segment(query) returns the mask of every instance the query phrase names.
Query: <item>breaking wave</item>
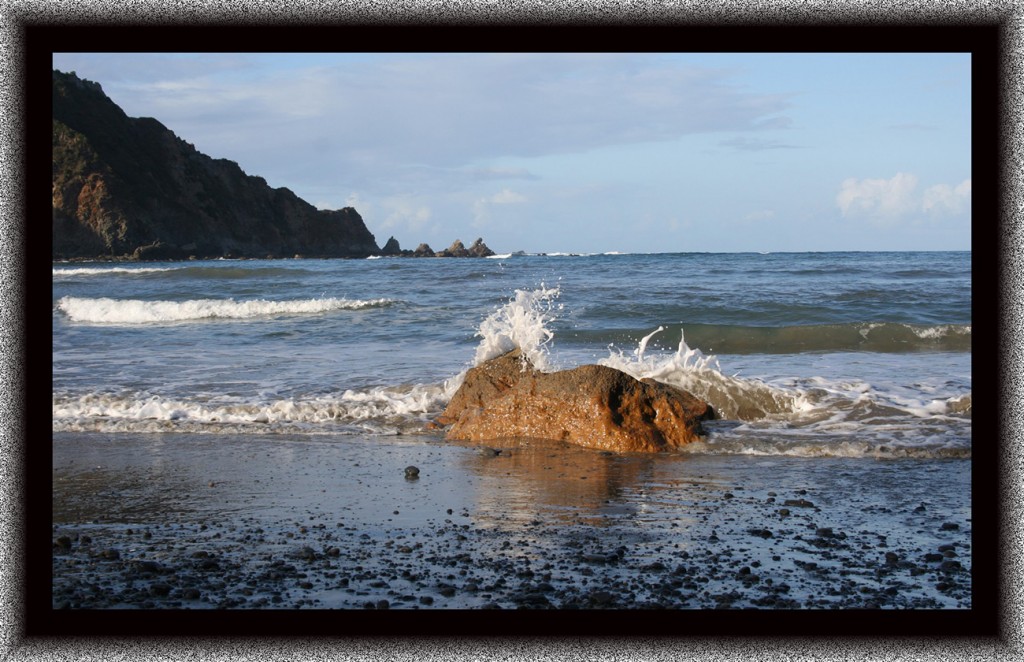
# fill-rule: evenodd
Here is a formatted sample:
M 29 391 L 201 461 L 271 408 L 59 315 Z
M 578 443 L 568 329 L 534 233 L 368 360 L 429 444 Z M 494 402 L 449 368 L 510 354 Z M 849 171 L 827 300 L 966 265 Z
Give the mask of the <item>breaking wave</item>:
M 597 362 L 643 380 L 647 378 L 681 388 L 710 403 L 718 417 L 707 424 L 708 437 L 680 451 L 690 453 L 898 458 L 911 457 L 970 458 L 972 395 L 944 388 L 878 387 L 866 382 L 808 377 L 766 380 L 725 374 L 718 358 L 688 345 L 681 331 L 675 351 L 654 348 L 653 341 L 667 330 L 660 327 L 641 338 L 631 352 L 609 347 L 608 356 Z M 534 290 L 519 290 L 479 322 L 476 351 L 464 370 L 440 383 L 389 385 L 326 393 L 276 395 L 178 395 L 147 392 L 89 393 L 53 393 L 53 431 L 245 433 L 288 432 L 344 434 L 430 434 L 431 423 L 445 408 L 470 367 L 519 348 L 539 370 L 552 371 L 553 327 L 564 307 L 559 302 L 560 290 L 542 285 Z M 395 303 L 389 300 L 318 299 L 295 301 L 221 301 L 151 302 L 64 298 L 57 305 L 70 319 L 92 323 L 141 324 L 224 317 L 240 318 L 386 306 Z
M 237 301 L 230 299 L 205 299 L 181 301 L 153 301 L 104 298 L 84 298 L 65 296 L 58 301 L 56 307 L 72 321 L 80 323 L 122 325 L 161 324 L 201 320 L 230 319 L 234 320 L 287 315 L 300 315 L 319 314 L 342 310 L 356 310 L 385 307 L 399 302 L 389 299 L 360 300 L 341 298 L 321 298 L 285 301 L 257 300 Z
M 165 272 L 184 269 L 181 267 L 74 267 L 56 268 L 51 269 L 53 278 L 67 278 L 97 276 L 115 274 L 128 274 L 133 275 Z
M 308 432 L 343 434 L 404 434 L 424 432 L 430 418 L 440 413 L 456 388 L 451 382 L 430 385 L 411 385 L 353 390 L 331 395 L 318 394 L 308 397 L 262 398 L 249 401 L 237 398 L 210 398 L 202 400 L 189 400 L 146 393 L 92 393 L 80 396 L 55 394 L 53 398 L 53 431 L 235 433 L 285 433 Z

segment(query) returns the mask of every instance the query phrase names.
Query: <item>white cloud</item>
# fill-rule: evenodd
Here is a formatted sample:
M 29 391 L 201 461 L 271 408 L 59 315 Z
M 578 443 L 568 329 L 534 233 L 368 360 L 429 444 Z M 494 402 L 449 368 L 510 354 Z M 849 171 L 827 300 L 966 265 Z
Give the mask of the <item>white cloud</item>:
M 379 226 L 381 230 L 390 230 L 394 228 L 416 232 L 422 231 L 430 220 L 432 215 L 431 209 L 427 206 L 405 199 L 389 199 L 381 201 L 380 206 L 385 209 L 386 216 Z
M 943 184 L 930 187 L 924 192 L 922 206 L 924 211 L 934 215 L 957 214 L 969 209 L 971 192 L 971 179 L 966 179 L 955 187 Z
M 842 182 L 841 189 L 836 200 L 844 216 L 849 217 L 868 217 L 882 220 L 896 218 L 914 210 L 918 204 L 914 191 L 917 185 L 918 179 L 915 175 L 900 172 L 890 179 L 863 179 L 849 178 Z
M 527 201 L 527 198 L 523 195 L 506 188 L 490 196 L 477 199 L 473 204 L 473 227 L 480 227 L 484 226 L 490 221 L 490 210 L 491 206 L 496 205 L 519 204 Z
M 489 198 L 488 201 L 493 204 L 511 204 L 526 202 L 526 197 L 521 194 L 512 191 L 508 189 L 504 189 Z
M 356 192 L 351 192 L 345 201 L 345 207 L 352 207 L 358 210 L 365 210 L 365 212 L 371 212 L 371 206 L 369 202 L 365 200 Z
M 879 224 L 889 224 L 908 217 L 954 215 L 969 211 L 969 201 L 971 193 L 971 179 L 966 179 L 955 187 L 945 184 L 933 185 L 920 194 L 917 189 L 918 177 L 912 174 L 900 172 L 890 179 L 864 179 L 848 178 L 842 182 L 836 201 L 844 217 L 867 220 Z
M 182 59 L 158 53 L 103 59 L 103 84 L 110 79 L 113 95 L 129 114 L 153 115 L 213 157 L 231 158 L 271 176 L 264 164 L 278 160 L 283 152 L 305 159 L 313 135 L 334 146 L 332 167 L 343 173 L 371 163 L 389 170 L 396 164 L 454 168 L 506 156 L 530 157 L 583 152 L 612 145 L 669 140 L 696 133 L 785 127 L 789 118 L 778 115 L 790 106 L 786 95 L 755 93 L 733 82 L 734 72 L 643 54 L 458 53 L 421 55 L 394 54 L 368 60 L 322 53 L 315 64 L 293 56 L 279 55 L 280 66 L 271 66 L 266 57 L 211 54 Z M 359 158 L 363 150 L 373 153 L 373 159 Z

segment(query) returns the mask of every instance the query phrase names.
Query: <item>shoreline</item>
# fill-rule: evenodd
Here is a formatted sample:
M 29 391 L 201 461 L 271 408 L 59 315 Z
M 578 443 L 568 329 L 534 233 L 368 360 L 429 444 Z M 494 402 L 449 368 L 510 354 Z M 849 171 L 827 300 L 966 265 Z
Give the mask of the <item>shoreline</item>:
M 511 440 L 489 446 L 452 443 L 430 436 L 402 437 L 55 433 L 53 461 L 53 607 L 57 609 L 617 609 L 971 609 L 971 461 L 840 459 L 662 454 L 648 456 L 611 454 L 550 443 Z M 410 464 L 420 469 L 416 478 L 405 477 Z

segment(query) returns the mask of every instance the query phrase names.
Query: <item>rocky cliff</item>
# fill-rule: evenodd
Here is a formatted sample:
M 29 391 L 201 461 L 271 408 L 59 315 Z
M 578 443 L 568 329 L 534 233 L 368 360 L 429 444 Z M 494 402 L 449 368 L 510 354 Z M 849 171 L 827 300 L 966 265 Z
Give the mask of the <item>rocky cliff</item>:
M 169 259 L 225 257 L 290 257 L 299 254 L 310 257 L 364 257 L 381 253 L 374 238 L 355 209 L 318 210 L 285 188 L 271 188 L 263 178 L 247 175 L 235 162 L 205 156 L 153 118 L 130 118 L 106 96 L 99 85 L 59 71 L 53 71 L 53 258 L 102 258 Z

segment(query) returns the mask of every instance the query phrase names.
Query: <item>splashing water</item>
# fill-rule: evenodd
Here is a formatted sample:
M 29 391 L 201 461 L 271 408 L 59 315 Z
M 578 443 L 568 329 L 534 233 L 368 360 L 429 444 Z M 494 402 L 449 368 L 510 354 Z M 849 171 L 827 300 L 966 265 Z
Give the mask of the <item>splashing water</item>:
M 610 347 L 610 356 L 597 363 L 620 370 L 638 379 L 648 378 L 683 389 L 707 401 L 723 419 L 755 420 L 813 410 L 816 406 L 808 401 L 805 393 L 771 386 L 760 381 L 723 375 L 717 358 L 688 346 L 682 336 L 675 354 L 646 356 L 647 347 L 653 337 L 665 328 L 660 327 L 643 338 L 630 356 Z M 481 338 L 474 360 L 474 366 L 518 348 L 536 368 L 543 371 L 551 370 L 549 349 L 555 337 L 549 326 L 565 306 L 555 303 L 561 290 L 542 285 L 537 290 L 516 290 L 513 297 L 483 320 L 476 335 Z M 457 387 L 462 381 L 463 373 L 452 380 L 448 387 Z
M 618 369 L 638 379 L 648 378 L 683 389 L 709 402 L 721 418 L 751 420 L 808 410 L 811 406 L 801 393 L 785 391 L 756 380 L 731 377 L 722 374 L 718 360 L 714 355 L 705 355 L 698 349 L 689 348 L 682 334 L 676 353 L 649 357 L 645 355 L 650 339 L 665 328 L 660 327 L 643 338 L 630 356 L 611 347 L 609 357 L 599 361 L 599 364 Z
M 482 338 L 475 355 L 474 366 L 507 353 L 518 347 L 536 368 L 543 371 L 549 369 L 549 346 L 555 334 L 547 326 L 556 318 L 557 311 L 561 311 L 564 305 L 554 303 L 560 294 L 559 288 L 548 288 L 542 283 L 538 290 L 515 290 L 515 295 L 505 304 L 498 308 L 481 323 L 476 336 Z

